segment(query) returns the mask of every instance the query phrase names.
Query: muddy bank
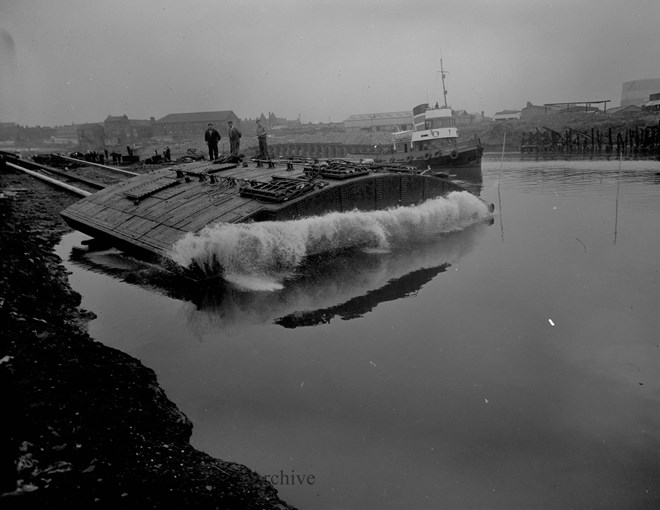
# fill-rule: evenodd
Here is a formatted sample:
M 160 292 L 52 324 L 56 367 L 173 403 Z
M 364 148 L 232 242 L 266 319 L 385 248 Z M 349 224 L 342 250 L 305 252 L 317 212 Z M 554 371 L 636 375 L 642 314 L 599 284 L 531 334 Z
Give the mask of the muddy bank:
M 155 373 L 132 357 L 94 341 L 86 331 L 86 323 L 94 315 L 79 308 L 80 296 L 69 287 L 66 272 L 51 250 L 68 229 L 57 213 L 77 198 L 14 171 L 0 168 L 0 383 L 5 430 L 0 447 L 0 504 L 5 508 L 58 508 L 66 506 L 112 508 L 229 508 L 244 509 L 291 508 L 279 499 L 275 488 L 247 467 L 213 458 L 189 446 L 192 424 L 173 404 L 158 385 Z

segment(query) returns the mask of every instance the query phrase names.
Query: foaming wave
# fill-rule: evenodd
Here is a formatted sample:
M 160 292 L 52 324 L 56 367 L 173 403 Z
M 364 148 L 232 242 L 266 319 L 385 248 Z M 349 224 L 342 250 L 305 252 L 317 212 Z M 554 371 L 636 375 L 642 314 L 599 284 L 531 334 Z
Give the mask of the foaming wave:
M 467 192 L 452 192 L 445 197 L 427 201 L 415 207 L 401 207 L 378 211 L 368 211 L 336 212 L 325 215 L 284 222 L 267 222 L 209 225 L 196 234 L 189 233 L 175 244 L 170 253 L 170 258 L 183 267 L 197 267 L 208 275 L 223 271 L 225 279 L 245 282 L 245 277 L 250 277 L 251 281 L 280 282 L 296 271 L 306 257 L 322 253 L 358 247 L 379 251 L 388 251 L 392 245 L 408 242 L 426 235 L 460 230 L 471 224 L 491 217 L 487 207 L 479 198 Z
M 226 276 L 225 279 L 237 289 L 245 291 L 269 291 L 282 290 L 284 286 L 280 281 L 263 276 L 246 275 L 233 273 Z

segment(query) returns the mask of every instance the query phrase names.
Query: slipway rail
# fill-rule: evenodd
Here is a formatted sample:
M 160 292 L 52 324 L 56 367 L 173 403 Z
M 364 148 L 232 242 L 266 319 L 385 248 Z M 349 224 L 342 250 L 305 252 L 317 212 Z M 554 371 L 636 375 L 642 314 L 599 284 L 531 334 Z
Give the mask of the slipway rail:
M 92 193 L 70 185 L 61 181 L 52 178 L 45 175 L 32 170 L 27 169 L 15 164 L 9 162 L 5 162 L 5 165 L 25 173 L 50 184 L 59 187 L 76 194 L 84 197 L 91 195 Z
M 105 169 L 111 171 L 134 177 L 141 174 L 133 172 L 97 163 L 69 157 L 68 156 L 58 155 L 58 157 L 67 160 L 78 163 L 81 163 L 85 165 L 97 167 Z
M 23 168 L 27 167 L 32 170 L 38 169 L 44 171 L 48 174 L 54 174 L 64 178 L 82 183 L 96 190 L 104 189 L 107 185 L 70 172 L 65 171 L 31 161 L 22 159 L 18 161 Z
M 3 166 L 17 170 L 49 184 L 75 194 L 82 197 L 86 197 L 94 193 L 107 187 L 108 183 L 100 182 L 78 174 L 75 171 L 63 170 L 44 165 L 27 159 L 21 159 L 18 155 L 4 151 L 0 151 L 0 168 Z M 97 177 L 115 182 L 119 182 L 116 177 L 110 177 L 108 172 L 104 170 L 105 174 L 97 174 Z M 125 177 L 119 180 L 125 180 Z

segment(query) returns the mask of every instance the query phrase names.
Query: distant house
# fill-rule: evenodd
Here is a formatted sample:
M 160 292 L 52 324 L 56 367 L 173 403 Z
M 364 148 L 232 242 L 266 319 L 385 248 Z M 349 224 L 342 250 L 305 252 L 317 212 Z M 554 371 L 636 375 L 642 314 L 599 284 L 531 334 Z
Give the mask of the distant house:
M 642 110 L 646 112 L 660 112 L 660 100 L 652 100 L 654 101 L 650 101 L 643 105 Z
M 74 124 L 69 125 L 55 126 L 55 134 L 53 138 L 53 143 L 64 143 L 74 145 L 78 143 L 78 126 Z
M 105 130 L 103 125 L 99 123 L 85 123 L 77 126 L 78 141 L 84 150 L 98 150 L 105 147 Z
M 264 126 L 271 128 L 281 128 L 294 126 L 300 124 L 299 120 L 294 121 L 290 121 L 285 118 L 278 117 L 272 112 L 268 112 L 268 116 L 262 113 L 254 119 L 256 120 L 260 120 Z M 252 120 L 250 119 L 244 119 L 247 120 Z
M 484 116 L 481 114 L 470 113 L 465 110 L 455 110 L 453 113 L 457 126 L 472 124 L 483 121 Z
M 413 120 L 412 113 L 408 111 L 403 112 L 372 113 L 364 114 L 360 114 L 352 115 L 344 121 L 344 130 L 347 132 L 364 131 L 394 131 L 411 129 Z
M 202 112 L 192 113 L 179 113 L 169 114 L 155 122 L 155 134 L 163 136 L 168 135 L 181 138 L 192 138 L 199 137 L 203 138 L 204 133 L 209 123 L 213 123 L 220 133 L 226 133 L 227 123 L 231 120 L 236 126 L 240 126 L 240 119 L 232 110 L 227 111 Z
M 660 112 L 660 93 L 651 94 L 649 98 L 650 100 L 643 105 L 642 110 L 648 112 L 653 112 L 655 113 Z
M 12 142 L 16 140 L 19 129 L 18 125 L 13 122 L 0 122 L 0 141 L 12 141 Z
M 521 110 L 520 115 L 520 119 L 525 119 L 533 117 L 540 115 L 545 115 L 549 114 L 556 113 L 555 109 L 549 108 L 544 105 L 535 105 L 528 101 L 525 107 Z
M 515 110 L 505 110 L 498 112 L 496 112 L 493 118 L 494 121 L 519 120 L 521 117 L 521 111 Z
M 146 138 L 149 138 L 154 135 L 154 126 L 155 120 L 152 116 L 150 120 L 133 120 L 128 118 L 126 114 L 121 116 L 109 116 L 104 120 L 104 125 L 106 136 L 106 142 L 110 145 L 121 145 L 132 144 Z

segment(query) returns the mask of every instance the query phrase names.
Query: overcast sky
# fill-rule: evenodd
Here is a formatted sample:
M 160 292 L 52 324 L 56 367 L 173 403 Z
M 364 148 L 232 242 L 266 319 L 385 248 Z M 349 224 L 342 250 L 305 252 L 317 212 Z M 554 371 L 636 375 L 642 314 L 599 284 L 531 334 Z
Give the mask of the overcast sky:
M 253 118 L 263 112 L 306 122 L 342 121 L 352 114 L 411 110 L 417 103 L 441 101 L 440 58 L 447 73 L 448 103 L 455 108 L 492 115 L 501 109 L 520 109 L 529 101 L 535 104 L 566 101 L 611 100 L 610 107 L 619 105 L 623 81 L 660 77 L 660 0 L 126 0 L 0 0 L 0 121 L 32 126 L 104 121 L 107 115 L 126 115 L 133 119 L 161 118 L 169 113 L 232 110 L 241 118 Z

